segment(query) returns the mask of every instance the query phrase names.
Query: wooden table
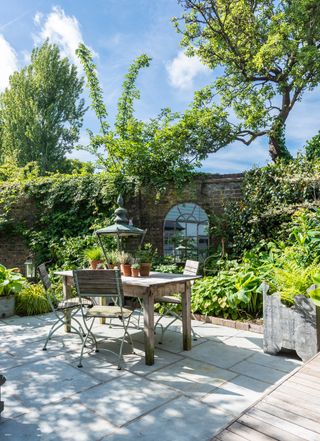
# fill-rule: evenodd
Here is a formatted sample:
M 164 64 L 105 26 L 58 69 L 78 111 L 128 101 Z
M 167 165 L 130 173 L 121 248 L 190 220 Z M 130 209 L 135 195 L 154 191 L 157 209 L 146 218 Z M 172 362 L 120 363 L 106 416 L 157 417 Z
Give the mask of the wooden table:
M 135 278 L 122 276 L 123 291 L 125 296 L 142 298 L 144 306 L 144 334 L 145 356 L 145 361 L 147 365 L 154 365 L 154 346 L 155 342 L 154 335 L 154 303 L 156 298 L 166 295 L 171 295 L 177 293 L 182 294 L 182 322 L 183 326 L 182 341 L 184 350 L 191 350 L 191 282 L 201 276 L 192 276 L 177 274 L 171 274 L 152 272 L 149 277 L 143 277 Z M 64 299 L 70 298 L 71 294 L 71 287 L 73 284 L 73 271 L 58 271 L 54 273 L 60 275 L 63 280 L 63 289 Z M 70 332 L 70 327 L 66 325 L 66 332 Z

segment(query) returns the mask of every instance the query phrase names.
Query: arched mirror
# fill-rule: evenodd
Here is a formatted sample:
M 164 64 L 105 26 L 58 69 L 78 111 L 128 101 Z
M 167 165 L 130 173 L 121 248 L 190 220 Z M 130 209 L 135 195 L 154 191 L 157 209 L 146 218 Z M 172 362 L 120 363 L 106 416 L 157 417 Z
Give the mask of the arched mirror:
M 188 259 L 203 260 L 207 255 L 209 244 L 209 223 L 207 214 L 201 207 L 194 203 L 185 203 L 176 205 L 170 209 L 165 218 L 164 225 L 164 256 L 172 256 L 177 260 L 184 260 Z

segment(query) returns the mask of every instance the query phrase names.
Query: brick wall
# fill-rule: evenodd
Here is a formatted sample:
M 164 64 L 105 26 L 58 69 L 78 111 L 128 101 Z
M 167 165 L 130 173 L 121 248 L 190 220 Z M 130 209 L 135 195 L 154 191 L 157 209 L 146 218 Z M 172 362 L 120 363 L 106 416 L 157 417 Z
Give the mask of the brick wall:
M 141 193 L 130 201 L 126 200 L 125 205 L 128 210 L 128 216 L 133 219 L 134 224 L 142 228 L 147 229 L 146 241 L 151 242 L 158 250 L 161 254 L 163 251 L 163 229 L 165 216 L 174 205 L 185 202 L 192 202 L 198 204 L 206 211 L 208 215 L 213 214 L 220 215 L 224 201 L 238 200 L 241 196 L 241 183 L 243 178 L 243 174 L 231 174 L 223 175 L 203 174 L 194 178 L 192 182 L 179 191 L 173 188 L 169 189 L 166 194 L 162 196 L 160 200 L 156 200 L 156 192 L 149 191 Z M 6 233 L 0 233 L 0 262 L 8 267 L 18 267 L 24 269 L 24 263 L 29 254 L 29 252 L 22 237 L 9 235 Z M 12 216 L 19 222 L 23 222 L 28 225 L 31 226 L 37 214 L 35 204 L 30 200 L 23 200 L 15 209 Z

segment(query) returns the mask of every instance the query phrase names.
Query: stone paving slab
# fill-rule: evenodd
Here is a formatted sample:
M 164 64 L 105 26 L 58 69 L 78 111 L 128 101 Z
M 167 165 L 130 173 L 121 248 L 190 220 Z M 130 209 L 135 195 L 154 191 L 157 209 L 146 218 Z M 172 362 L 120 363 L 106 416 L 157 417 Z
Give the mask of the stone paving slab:
M 262 352 L 262 335 L 225 327 L 193 321 L 193 326 L 198 336 L 191 351 L 182 351 L 181 325 L 177 322 L 166 332 L 163 344 L 159 345 L 159 328 L 156 337 L 155 365 L 147 367 L 144 362 L 143 332 L 134 326 L 130 328 L 136 350 L 134 355 L 129 344 L 124 345 L 124 369 L 117 371 L 117 357 L 102 349 L 98 354 L 88 347 L 85 352 L 82 369 L 77 368 L 81 343 L 79 336 L 65 333 L 63 327 L 49 343 L 47 352 L 42 351 L 43 344 L 55 316 L 51 314 L 34 317 L 15 317 L 0 321 L 0 372 L 7 376 L 7 381 L 2 387 L 5 408 L 0 421 L 0 439 L 19 441 L 40 439 L 47 441 L 61 440 L 100 441 L 140 440 L 149 441 L 206 441 L 219 432 L 244 410 L 254 403 L 273 384 L 297 367 L 302 362 L 285 356 L 270 356 Z M 122 331 L 114 320 L 111 328 L 96 321 L 94 331 L 98 336 L 100 347 L 118 351 Z M 165 325 L 170 319 L 165 317 L 160 321 Z

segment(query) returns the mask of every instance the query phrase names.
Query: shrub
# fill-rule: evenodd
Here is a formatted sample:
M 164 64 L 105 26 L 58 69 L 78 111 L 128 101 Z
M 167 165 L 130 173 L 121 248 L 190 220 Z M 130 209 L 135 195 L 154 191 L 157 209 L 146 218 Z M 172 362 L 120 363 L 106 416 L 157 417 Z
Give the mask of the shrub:
M 27 280 L 18 272 L 16 268 L 8 269 L 3 265 L 0 264 L 0 295 L 4 296 L 12 294 L 16 294 L 22 290 Z
M 25 315 L 30 316 L 32 315 L 43 314 L 51 311 L 51 308 L 47 298 L 47 295 L 42 285 L 43 284 L 27 284 L 16 296 L 16 304 L 15 308 L 17 314 L 24 316 Z

